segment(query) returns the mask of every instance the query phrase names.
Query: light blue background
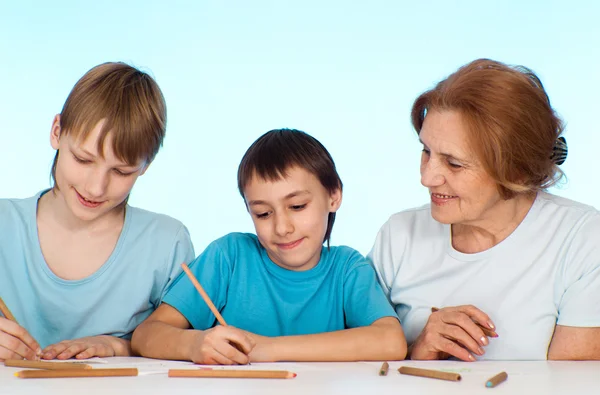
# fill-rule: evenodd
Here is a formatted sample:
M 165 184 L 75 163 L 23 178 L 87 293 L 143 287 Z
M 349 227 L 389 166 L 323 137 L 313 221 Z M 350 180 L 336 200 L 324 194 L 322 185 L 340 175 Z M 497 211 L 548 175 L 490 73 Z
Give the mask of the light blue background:
M 409 122 L 410 107 L 416 96 L 466 62 L 482 57 L 528 66 L 539 74 L 556 109 L 566 119 L 570 154 L 563 167 L 570 181 L 556 193 L 600 208 L 600 194 L 597 186 L 599 131 L 597 119 L 600 87 L 600 6 L 594 1 L 347 1 L 101 1 L 0 1 L 0 106 L 2 118 L 0 129 L 0 197 L 26 197 L 49 185 L 49 172 L 54 153 L 48 141 L 52 117 L 59 112 L 73 84 L 92 66 L 107 61 L 125 61 L 150 72 L 159 82 L 168 103 L 168 129 L 164 147 L 147 173 L 137 182 L 130 201 L 133 205 L 175 216 L 188 226 L 198 253 L 212 240 L 231 231 L 253 231 L 252 224 L 236 187 L 236 170 L 243 153 L 258 136 L 271 129 L 285 127 L 302 129 L 318 138 L 332 153 L 344 183 L 344 199 L 333 233 L 332 244 L 347 244 L 367 253 L 381 224 L 394 212 L 428 202 L 428 194 L 419 181 L 420 146 Z

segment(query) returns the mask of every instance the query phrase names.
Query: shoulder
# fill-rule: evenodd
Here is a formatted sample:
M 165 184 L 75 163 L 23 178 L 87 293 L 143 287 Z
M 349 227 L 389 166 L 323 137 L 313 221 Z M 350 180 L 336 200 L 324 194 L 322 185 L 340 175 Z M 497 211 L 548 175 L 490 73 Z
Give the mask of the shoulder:
M 441 224 L 434 220 L 431 215 L 430 205 L 427 204 L 422 206 L 401 211 L 390 216 L 390 217 L 382 227 L 382 230 L 395 234 L 399 233 L 403 234 L 408 231 L 414 232 L 424 228 L 441 227 Z
M 0 223 L 6 225 L 15 224 L 15 222 L 28 222 L 30 218 L 36 218 L 32 214 L 36 209 L 38 200 L 41 193 L 41 191 L 32 197 L 16 199 L 14 198 L 10 199 L 4 198 L 0 199 L 0 217 L 2 220 Z
M 338 246 L 330 247 L 328 251 L 325 246 L 323 252 L 326 251 L 330 265 L 334 266 L 336 271 L 342 271 L 347 275 L 354 271 L 359 270 L 364 267 L 370 270 L 371 266 L 365 257 L 358 251 L 350 247 L 342 245 L 343 246 Z
M 550 194 L 545 192 L 540 192 L 537 197 L 535 203 L 539 208 L 537 211 L 537 221 L 547 219 L 549 220 L 544 222 L 546 229 L 552 231 L 556 228 L 563 230 L 568 230 L 572 237 L 581 232 L 585 234 L 591 232 L 589 236 L 594 235 L 597 237 L 600 225 L 600 212 L 592 206 L 562 197 Z
M 220 252 L 225 254 L 231 261 L 235 261 L 238 257 L 242 256 L 246 258 L 255 254 L 260 254 L 263 248 L 256 235 L 250 233 L 232 232 L 212 242 L 207 248 L 207 250 L 217 250 Z
M 188 234 L 187 228 L 182 222 L 165 214 L 157 213 L 127 205 L 126 218 L 129 222 L 129 226 L 131 231 L 137 234 L 142 234 L 153 239 L 164 238 L 170 239 L 182 233 Z

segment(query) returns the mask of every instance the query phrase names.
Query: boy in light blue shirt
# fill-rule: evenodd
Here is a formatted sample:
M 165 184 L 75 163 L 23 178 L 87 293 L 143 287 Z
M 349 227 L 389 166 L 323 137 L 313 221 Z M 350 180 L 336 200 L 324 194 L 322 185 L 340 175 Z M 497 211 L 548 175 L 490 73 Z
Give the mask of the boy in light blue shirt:
M 0 315 L 0 359 L 57 359 L 123 356 L 131 355 L 130 338 L 135 327 L 151 314 L 160 302 L 169 283 L 178 275 L 180 262 L 193 260 L 194 252 L 187 229 L 176 219 L 128 206 L 127 200 L 136 181 L 146 170 L 161 146 L 166 130 L 166 108 L 163 96 L 157 84 L 149 75 L 126 64 L 109 62 L 93 67 L 73 87 L 60 113 L 54 117 L 50 135 L 51 145 L 56 151 L 51 173 L 54 181 L 52 188 L 25 199 L 0 199 L 0 296 L 15 316 L 18 324 Z
M 359 253 L 348 247 L 323 247 L 324 241 L 328 243 L 337 211 L 342 200 L 342 184 L 330 154 L 316 139 L 300 131 L 283 129 L 270 131 L 258 139 L 245 154 L 238 171 L 238 186 L 254 222 L 257 235 L 232 233 L 215 241 L 189 266 L 228 323 L 228 327 L 216 326 L 216 319 L 185 275 L 181 275 L 170 288 L 161 306 L 134 332 L 132 347 L 143 356 L 168 359 L 188 360 L 204 364 L 244 364 L 250 361 L 323 361 L 390 360 L 403 359 L 406 353 L 406 343 L 398 319 L 377 282 L 374 270 Z

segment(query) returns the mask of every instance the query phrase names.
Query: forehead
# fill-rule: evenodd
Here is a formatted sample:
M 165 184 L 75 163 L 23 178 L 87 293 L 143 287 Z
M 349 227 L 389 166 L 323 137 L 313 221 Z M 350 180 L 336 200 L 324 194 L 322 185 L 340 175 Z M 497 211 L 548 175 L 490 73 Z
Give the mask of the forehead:
M 111 131 L 102 136 L 103 121 L 100 121 L 94 128 L 86 132 L 82 131 L 78 133 L 70 133 L 63 137 L 65 137 L 70 147 L 85 151 L 90 154 L 100 157 L 110 164 L 117 166 L 138 166 L 143 161 L 139 160 L 134 163 L 130 163 L 124 158 L 120 158 L 114 150 L 114 137 Z
M 288 194 L 298 192 L 314 194 L 325 191 L 319 180 L 310 172 L 300 167 L 293 167 L 286 170 L 279 179 L 269 180 L 259 177 L 255 172 L 243 190 L 247 201 L 256 200 L 276 200 L 286 198 Z
M 432 151 L 450 155 L 454 155 L 466 158 L 473 157 L 473 151 L 469 145 L 467 129 L 460 114 L 455 111 L 442 111 L 432 110 L 427 113 L 420 132 L 419 137 L 422 143 L 426 145 Z

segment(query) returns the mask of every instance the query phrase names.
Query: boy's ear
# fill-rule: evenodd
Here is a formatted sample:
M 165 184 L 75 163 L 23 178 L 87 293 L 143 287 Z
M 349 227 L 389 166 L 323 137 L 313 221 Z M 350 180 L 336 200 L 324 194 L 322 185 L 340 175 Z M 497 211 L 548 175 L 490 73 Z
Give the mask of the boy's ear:
M 333 213 L 337 211 L 340 207 L 342 202 L 342 190 L 338 187 L 335 191 L 330 194 L 329 205 L 329 211 Z
M 60 118 L 60 114 L 58 114 L 54 116 L 54 118 L 52 124 L 50 138 L 51 145 L 53 149 L 58 150 L 59 146 L 59 142 L 61 133 Z

